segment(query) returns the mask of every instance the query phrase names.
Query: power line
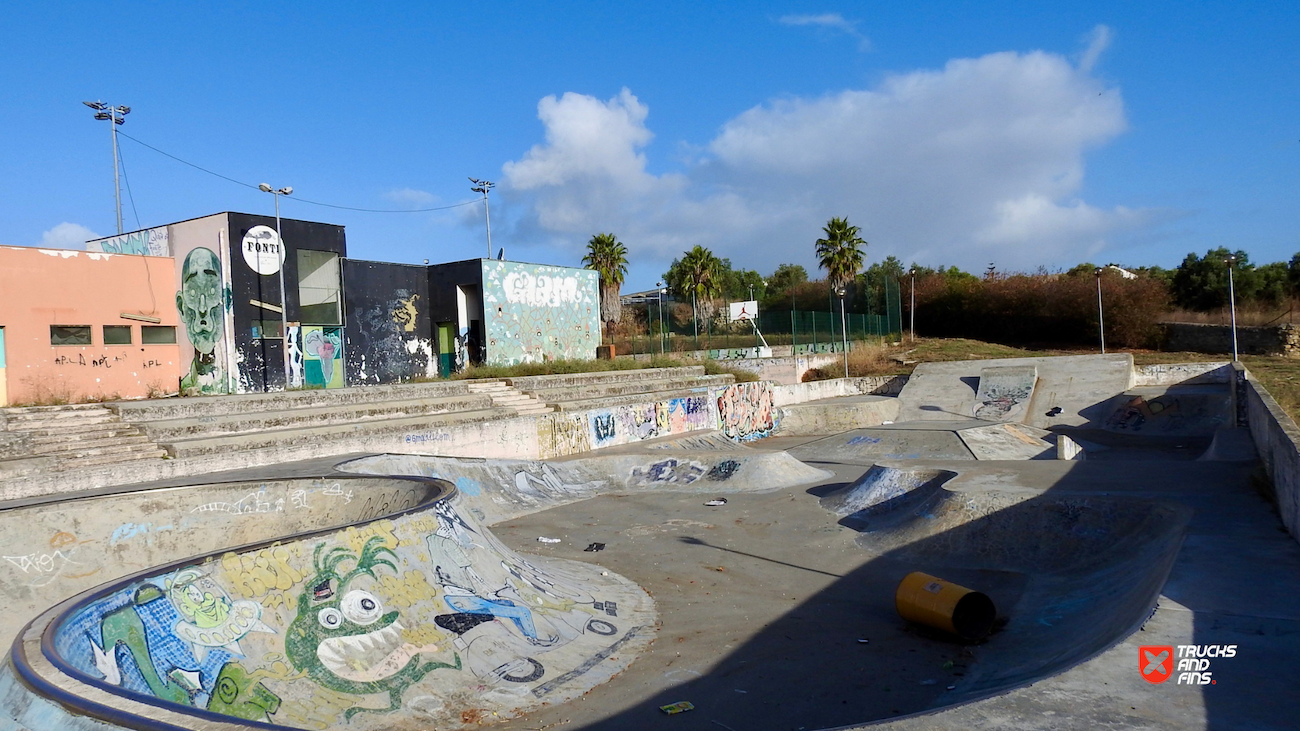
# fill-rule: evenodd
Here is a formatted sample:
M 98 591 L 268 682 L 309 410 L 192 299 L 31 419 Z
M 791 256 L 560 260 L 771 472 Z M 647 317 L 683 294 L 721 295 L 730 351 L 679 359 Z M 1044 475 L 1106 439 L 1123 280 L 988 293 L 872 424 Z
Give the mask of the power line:
M 475 199 L 445 206 L 416 209 L 375 209 L 345 206 L 315 201 L 295 196 L 292 200 L 319 206 L 336 209 L 362 212 L 383 213 L 412 213 L 437 211 L 477 204 L 479 200 Z M 221 174 L 185 160 L 119 131 L 119 135 L 173 160 L 205 173 L 253 190 L 261 190 L 256 186 Z
M 138 211 L 134 200 L 125 165 L 124 158 L 121 153 L 119 147 L 118 152 L 118 157 L 121 167 L 122 177 L 128 191 L 128 196 L 137 225 L 137 230 L 142 228 L 138 215 Z

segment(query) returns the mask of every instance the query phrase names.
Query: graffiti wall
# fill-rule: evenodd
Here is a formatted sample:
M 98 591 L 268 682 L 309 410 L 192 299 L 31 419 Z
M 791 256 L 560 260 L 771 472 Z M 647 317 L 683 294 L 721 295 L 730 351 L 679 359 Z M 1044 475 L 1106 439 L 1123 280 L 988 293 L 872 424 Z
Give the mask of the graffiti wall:
M 165 257 L 174 255 L 169 240 L 168 226 L 122 234 L 116 236 L 93 240 L 86 243 L 86 250 L 96 252 L 130 254 Z
M 421 511 L 300 541 L 232 553 L 136 581 L 75 610 L 60 627 L 53 641 L 56 654 L 81 674 L 112 686 L 116 692 L 249 720 L 302 728 L 390 728 L 397 719 L 410 717 L 434 727 L 464 724 L 464 710 L 504 717 L 575 697 L 627 667 L 651 640 L 656 617 L 651 599 L 638 587 L 593 565 L 553 562 L 514 553 L 480 525 L 473 513 L 446 499 Z
M 489 260 L 482 260 L 482 290 L 487 362 L 496 366 L 557 359 L 594 359 L 596 348 L 600 343 L 598 275 L 590 270 Z
M 180 390 L 183 395 L 230 394 L 235 375 L 230 255 L 225 215 L 218 215 L 176 224 L 170 242 L 174 251 L 176 270 L 175 307 L 181 323 L 176 338 L 180 350 L 181 366 Z
M 338 327 L 302 326 L 300 346 L 302 351 L 303 364 L 302 370 L 305 386 L 316 388 L 343 388 L 344 382 L 343 329 Z
M 434 377 L 438 375 L 438 351 L 431 323 L 427 267 L 352 260 L 344 260 L 346 322 L 343 351 L 348 385 L 378 384 L 408 381 L 418 377 Z
M 769 436 L 777 424 L 776 410 L 773 403 L 772 386 L 771 382 L 761 382 L 739 383 L 720 390 L 716 394 L 718 428 L 729 438 L 740 441 L 746 441 Z

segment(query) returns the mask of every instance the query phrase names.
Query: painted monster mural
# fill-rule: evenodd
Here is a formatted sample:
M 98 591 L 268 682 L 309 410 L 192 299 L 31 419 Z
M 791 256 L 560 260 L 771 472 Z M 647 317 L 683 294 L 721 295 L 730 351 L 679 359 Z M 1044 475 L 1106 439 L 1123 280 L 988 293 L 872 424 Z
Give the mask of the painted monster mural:
M 504 719 L 544 704 L 572 699 L 626 668 L 651 641 L 656 620 L 652 601 L 642 589 L 591 564 L 523 557 L 507 548 L 452 496 L 401 516 L 298 540 L 215 557 L 126 584 L 72 611 L 55 632 L 53 647 L 60 662 L 111 691 L 168 705 L 297 728 L 391 728 L 391 713 L 416 714 L 430 727 L 459 726 L 466 706 Z
M 180 288 L 176 296 L 176 303 L 187 339 L 193 349 L 188 372 L 182 376 L 180 384 L 182 393 L 188 395 L 227 392 L 226 375 L 223 363 L 223 352 L 217 347 L 223 336 L 226 298 L 220 259 L 215 252 L 205 247 L 196 247 L 184 257 L 180 273 Z

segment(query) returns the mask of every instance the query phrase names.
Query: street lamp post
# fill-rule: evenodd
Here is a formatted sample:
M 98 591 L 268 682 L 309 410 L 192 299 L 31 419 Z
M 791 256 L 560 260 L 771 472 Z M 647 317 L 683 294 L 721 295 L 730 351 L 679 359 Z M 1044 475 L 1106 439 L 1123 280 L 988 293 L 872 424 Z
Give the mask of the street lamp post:
M 280 260 L 278 271 L 282 332 L 282 349 L 285 391 L 291 387 L 291 362 L 287 324 L 287 296 L 285 286 L 284 270 L 287 262 L 287 253 L 281 234 L 281 222 L 279 208 L 279 197 L 290 195 L 293 189 L 287 186 L 275 190 L 268 183 L 262 183 L 258 186 L 261 191 L 272 194 L 275 199 L 276 230 L 278 253 Z
M 1229 283 L 1230 307 L 1233 353 L 1233 361 L 1236 362 L 1239 360 L 1236 318 L 1235 313 L 1235 292 L 1233 276 L 1233 271 L 1237 259 L 1235 255 L 1230 255 L 1224 260 L 1228 267 Z
M 844 362 L 845 378 L 849 377 L 848 353 L 846 325 L 845 308 L 844 298 L 846 291 L 844 284 L 837 284 L 834 290 L 835 294 L 840 298 L 841 310 L 842 341 L 844 352 Z
M 1103 269 L 1099 267 L 1094 272 L 1096 278 L 1099 321 L 1099 326 L 1101 349 L 1102 354 L 1106 354 L 1104 334 L 1104 314 L 1102 296 L 1101 280 Z
M 495 185 L 493 182 L 470 177 L 469 180 L 475 185 L 471 189 L 472 192 L 480 192 L 483 196 L 485 207 L 485 217 L 487 236 L 487 258 L 492 259 L 492 249 L 490 229 L 490 208 L 489 204 L 488 193 Z
M 909 308 L 911 339 L 914 344 L 915 342 L 915 285 L 916 269 L 914 264 L 909 271 L 910 277 L 910 304 Z
M 661 280 L 656 283 L 657 291 L 657 301 L 660 323 L 660 333 L 659 338 L 661 349 L 661 355 L 665 353 L 665 348 L 664 317 L 662 303 L 663 297 L 666 291 Z
M 121 200 L 120 193 L 119 160 L 117 138 L 117 126 L 123 124 L 125 115 L 130 113 L 130 107 L 122 106 L 114 107 L 99 101 L 92 102 L 86 101 L 84 104 L 96 112 L 94 116 L 96 120 L 110 121 L 113 156 L 117 231 L 119 235 L 123 233 Z

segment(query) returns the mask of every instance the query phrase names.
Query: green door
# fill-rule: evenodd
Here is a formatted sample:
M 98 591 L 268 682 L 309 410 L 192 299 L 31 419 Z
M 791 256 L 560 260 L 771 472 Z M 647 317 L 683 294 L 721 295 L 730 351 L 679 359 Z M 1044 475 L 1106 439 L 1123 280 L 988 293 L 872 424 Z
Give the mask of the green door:
M 438 332 L 439 372 L 440 377 L 445 378 L 449 377 L 453 371 L 455 345 L 453 323 L 437 323 Z

